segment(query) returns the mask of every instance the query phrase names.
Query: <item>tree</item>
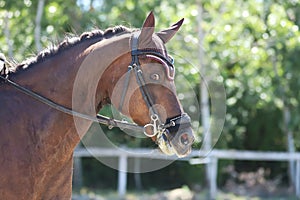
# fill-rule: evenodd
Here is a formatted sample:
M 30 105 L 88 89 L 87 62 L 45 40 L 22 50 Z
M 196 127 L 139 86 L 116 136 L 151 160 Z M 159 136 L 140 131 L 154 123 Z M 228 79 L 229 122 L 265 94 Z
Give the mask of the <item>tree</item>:
M 241 1 L 216 1 L 210 2 L 206 1 L 204 7 L 209 14 L 207 20 L 207 46 L 210 48 L 209 55 L 221 69 L 225 84 L 228 98 L 227 103 L 228 112 L 227 117 L 228 123 L 224 130 L 224 132 L 228 147 L 241 149 L 266 150 L 282 150 L 286 148 L 294 152 L 293 131 L 299 131 L 299 124 L 293 120 L 299 121 L 299 114 L 290 111 L 294 110 L 299 110 L 299 93 L 297 89 L 298 83 L 292 81 L 294 76 L 299 74 L 297 63 L 298 58 L 295 53 L 299 53 L 299 48 L 297 44 L 299 41 L 299 19 L 295 16 L 299 16 L 299 2 L 289 1 L 278 3 L 271 1 L 260 2 L 256 1 L 247 2 Z M 209 23 L 215 18 L 222 19 L 211 27 Z

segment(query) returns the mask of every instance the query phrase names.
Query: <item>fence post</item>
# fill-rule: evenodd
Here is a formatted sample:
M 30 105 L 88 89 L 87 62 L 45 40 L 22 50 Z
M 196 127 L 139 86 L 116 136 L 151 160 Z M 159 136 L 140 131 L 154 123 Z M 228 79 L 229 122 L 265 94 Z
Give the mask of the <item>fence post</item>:
M 74 161 L 73 166 L 74 167 L 73 174 L 73 184 L 74 188 L 81 188 L 82 186 L 83 181 L 82 180 L 82 164 L 81 157 L 74 157 Z
M 82 167 L 82 158 L 79 156 L 74 156 L 73 154 L 73 183 L 72 183 L 74 188 L 78 188 L 78 189 L 82 187 L 83 186 L 83 182 Z M 76 148 L 76 150 L 80 149 L 80 145 L 79 144 Z
M 141 191 L 143 187 L 142 185 L 141 174 L 141 159 L 139 158 L 135 158 L 134 161 L 134 177 L 136 189 L 139 191 Z
M 122 154 L 119 156 L 118 177 L 118 193 L 120 198 L 124 198 L 125 194 L 126 194 L 127 180 L 127 158 L 126 154 Z
M 296 195 L 299 199 L 300 197 L 300 160 L 297 160 L 296 163 L 296 170 L 295 183 L 295 187 Z
M 217 179 L 218 163 L 218 158 L 214 157 L 210 157 L 209 160 L 211 161 L 207 164 L 210 166 L 210 175 L 209 179 L 210 179 L 209 183 L 210 185 L 209 184 L 210 189 L 209 194 L 211 200 L 212 200 L 216 199 L 217 193 Z

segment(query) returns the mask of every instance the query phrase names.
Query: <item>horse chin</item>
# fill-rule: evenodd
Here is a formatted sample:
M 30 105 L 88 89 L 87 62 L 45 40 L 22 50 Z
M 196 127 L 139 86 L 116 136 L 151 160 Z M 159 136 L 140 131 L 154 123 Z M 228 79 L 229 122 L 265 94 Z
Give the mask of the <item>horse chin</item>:
M 160 140 L 162 141 L 157 140 L 158 145 L 161 151 L 165 154 L 169 156 L 176 154 L 175 155 L 179 158 L 181 158 L 185 157 L 191 153 L 191 148 L 185 151 L 186 152 L 180 151 L 178 151 L 174 148 L 173 147 L 169 141 Z
M 176 152 L 168 140 L 166 140 L 162 137 L 157 137 L 157 141 L 156 141 L 160 149 L 164 154 L 168 155 L 172 155 L 176 154 Z
M 191 153 L 192 149 L 191 147 L 189 148 L 184 150 L 180 149 L 178 149 L 174 148 L 174 151 L 176 155 L 180 158 L 186 157 L 187 156 Z

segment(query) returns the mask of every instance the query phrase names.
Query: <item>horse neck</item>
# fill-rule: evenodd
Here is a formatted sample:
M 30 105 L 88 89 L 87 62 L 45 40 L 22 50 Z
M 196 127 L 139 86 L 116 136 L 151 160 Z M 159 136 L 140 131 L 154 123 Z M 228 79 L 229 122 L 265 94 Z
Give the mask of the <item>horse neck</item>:
M 21 85 L 59 104 L 69 108 L 74 107 L 74 102 L 76 105 L 76 101 L 81 104 L 78 111 L 82 110 L 84 112 L 83 104 L 84 104 L 88 101 L 93 101 L 95 107 L 100 102 L 95 102 L 95 96 L 106 98 L 106 94 L 101 94 L 103 91 L 96 89 L 103 73 L 107 68 L 115 59 L 129 50 L 129 34 L 125 34 L 119 36 L 104 40 L 97 43 L 90 41 L 77 45 L 56 55 L 42 62 L 35 64 L 36 66 L 30 67 L 23 72 L 12 77 L 12 79 Z M 78 93 L 80 92 L 80 98 L 73 99 Z
M 81 44 L 78 47 L 74 46 L 58 55 L 52 57 L 39 64 L 41 66 L 36 66 L 28 69 L 19 75 L 12 77 L 12 79 L 21 85 L 59 104 L 69 108 L 75 111 L 83 113 L 88 115 L 95 116 L 98 111 L 96 107 L 101 103 L 94 100 L 100 101 L 107 98 L 107 93 L 103 87 L 100 91 L 98 85 L 101 76 L 106 69 L 115 59 L 129 51 L 129 34 L 125 34 L 104 40 L 94 44 Z M 61 121 L 68 120 L 68 124 L 65 124 L 65 127 L 61 127 L 55 134 L 65 137 L 65 132 L 73 132 L 81 137 L 86 133 L 92 122 L 78 118 L 74 119 L 75 122 L 72 126 L 73 116 L 62 114 L 60 111 L 52 110 L 51 114 L 54 120 Z M 75 147 L 78 141 L 76 138 L 75 142 L 73 141 L 71 146 Z M 43 105 L 44 110 L 49 110 L 49 106 Z M 40 115 L 41 111 L 36 111 L 36 115 Z M 37 103 L 33 99 L 32 103 Z M 73 131 L 69 131 L 71 126 Z M 54 122 L 51 126 L 55 126 Z M 55 117 L 60 114 L 60 117 Z
M 86 42 L 72 47 L 45 59 L 34 64 L 23 71 L 12 76 L 11 79 L 18 83 L 20 85 L 34 92 L 51 100 L 56 103 L 64 106 L 70 108 L 71 104 L 70 101 L 72 89 L 72 81 L 78 67 L 80 65 L 80 61 L 84 58 L 81 54 L 84 50 L 90 46 L 92 41 L 88 41 Z

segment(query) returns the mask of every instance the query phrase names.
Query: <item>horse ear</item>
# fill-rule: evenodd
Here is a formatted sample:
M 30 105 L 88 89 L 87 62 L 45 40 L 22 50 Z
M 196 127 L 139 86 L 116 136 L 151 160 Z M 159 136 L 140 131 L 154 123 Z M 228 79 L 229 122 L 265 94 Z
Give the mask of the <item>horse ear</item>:
M 154 31 L 155 24 L 155 20 L 154 15 L 152 10 L 148 15 L 143 24 L 142 28 L 153 28 Z
M 152 10 L 148 15 L 143 24 L 141 31 L 140 37 L 139 37 L 141 41 L 139 42 L 144 42 L 142 43 L 146 44 L 151 41 L 152 41 L 152 36 L 154 32 L 155 24 L 155 20 L 154 15 Z
M 170 27 L 157 33 L 156 34 L 161 38 L 164 43 L 166 43 L 174 36 L 181 26 L 183 24 L 184 18 L 182 18 L 182 19 L 178 21 L 178 22 L 174 24 Z

